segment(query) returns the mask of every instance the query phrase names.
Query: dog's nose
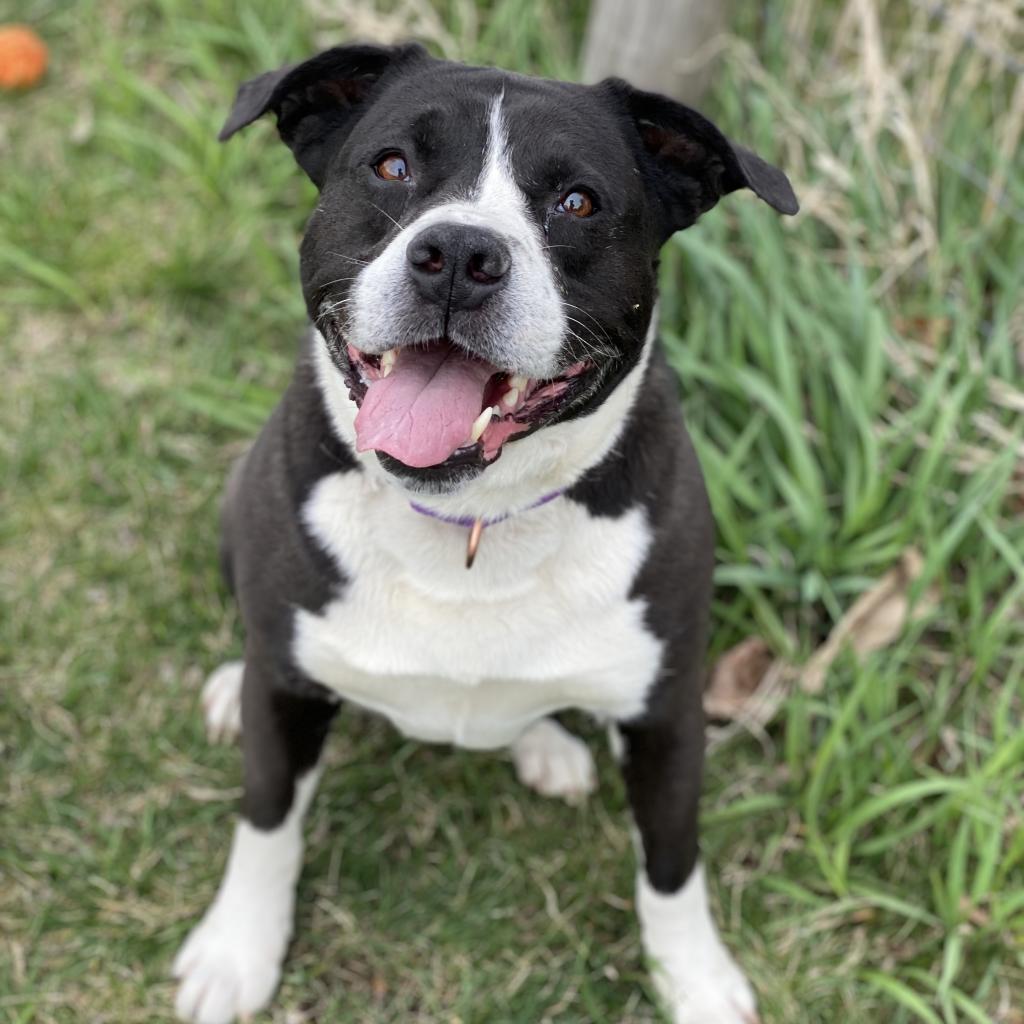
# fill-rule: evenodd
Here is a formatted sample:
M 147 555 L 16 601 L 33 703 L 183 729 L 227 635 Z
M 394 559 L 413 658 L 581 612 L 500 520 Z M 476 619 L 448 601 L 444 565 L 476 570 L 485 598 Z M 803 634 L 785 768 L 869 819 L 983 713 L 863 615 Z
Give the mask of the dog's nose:
M 454 310 L 475 310 L 490 295 L 499 290 L 506 282 L 511 263 L 511 255 L 507 246 L 497 234 L 485 228 L 443 222 L 424 229 L 408 244 L 407 253 L 410 273 L 420 294 L 427 300 Z

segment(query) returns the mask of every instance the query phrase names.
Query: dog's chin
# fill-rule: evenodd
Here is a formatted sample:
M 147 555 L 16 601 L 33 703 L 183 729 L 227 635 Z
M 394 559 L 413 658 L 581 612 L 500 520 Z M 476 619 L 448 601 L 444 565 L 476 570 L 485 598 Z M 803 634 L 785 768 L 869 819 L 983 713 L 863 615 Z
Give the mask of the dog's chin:
M 400 481 L 407 490 L 424 495 L 439 495 L 455 493 L 485 472 L 494 460 L 489 463 L 478 449 L 456 453 L 443 463 L 428 467 L 410 467 L 385 452 L 375 452 L 380 466 Z

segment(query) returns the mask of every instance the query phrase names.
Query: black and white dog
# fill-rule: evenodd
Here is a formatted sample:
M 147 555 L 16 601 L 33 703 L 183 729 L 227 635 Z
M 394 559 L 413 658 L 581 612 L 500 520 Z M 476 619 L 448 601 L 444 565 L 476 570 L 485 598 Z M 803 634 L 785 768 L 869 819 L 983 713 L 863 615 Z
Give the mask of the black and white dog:
M 581 800 L 596 781 L 589 750 L 550 716 L 581 707 L 612 726 L 638 833 L 641 863 L 635 896 L 643 941 L 674 1022 L 734 1024 L 755 1019 L 755 996 L 714 929 L 698 849 L 697 819 L 704 739 L 701 694 L 713 555 L 713 527 L 697 460 L 681 420 L 676 381 L 654 337 L 659 247 L 729 192 L 746 187 L 783 214 L 798 210 L 787 178 L 688 108 L 615 79 L 587 87 L 432 59 L 421 47 L 343 46 L 242 84 L 221 139 L 273 110 L 281 137 L 320 192 L 301 246 L 301 278 L 313 330 L 282 401 L 227 483 L 222 561 L 247 631 L 243 662 L 222 666 L 207 682 L 203 703 L 211 732 L 243 732 L 244 796 L 225 875 L 215 900 L 176 958 L 177 1011 L 184 1020 L 218 1024 L 264 1007 L 277 986 L 290 935 L 302 850 L 302 821 L 317 783 L 321 746 L 342 700 L 382 714 L 408 736 L 478 749 L 509 748 L 521 781 L 547 795 Z

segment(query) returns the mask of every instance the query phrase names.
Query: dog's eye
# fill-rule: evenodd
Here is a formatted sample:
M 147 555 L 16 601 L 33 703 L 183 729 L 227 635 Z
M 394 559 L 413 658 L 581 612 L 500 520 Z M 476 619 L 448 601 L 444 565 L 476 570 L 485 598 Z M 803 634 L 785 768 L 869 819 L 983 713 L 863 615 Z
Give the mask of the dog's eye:
M 590 216 L 596 211 L 596 204 L 593 198 L 587 191 L 580 189 L 573 189 L 564 195 L 559 202 L 557 208 L 560 212 L 565 212 L 582 219 Z
M 375 173 L 382 179 L 392 181 L 409 181 L 411 177 L 408 163 L 403 155 L 397 152 L 389 152 L 379 159 L 374 166 Z

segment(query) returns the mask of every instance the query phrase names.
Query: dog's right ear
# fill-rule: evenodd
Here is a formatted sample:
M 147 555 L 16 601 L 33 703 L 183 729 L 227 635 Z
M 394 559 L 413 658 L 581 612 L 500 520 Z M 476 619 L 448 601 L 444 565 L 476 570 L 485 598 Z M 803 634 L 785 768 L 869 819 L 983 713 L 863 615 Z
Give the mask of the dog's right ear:
M 331 48 L 304 62 L 262 74 L 239 87 L 233 107 L 218 137 L 222 142 L 269 111 L 276 113 L 279 135 L 292 151 L 298 163 L 318 187 L 322 186 L 331 145 L 350 129 L 366 106 L 374 89 L 386 74 L 401 65 L 427 58 L 427 51 L 418 44 L 390 47 L 357 44 Z

